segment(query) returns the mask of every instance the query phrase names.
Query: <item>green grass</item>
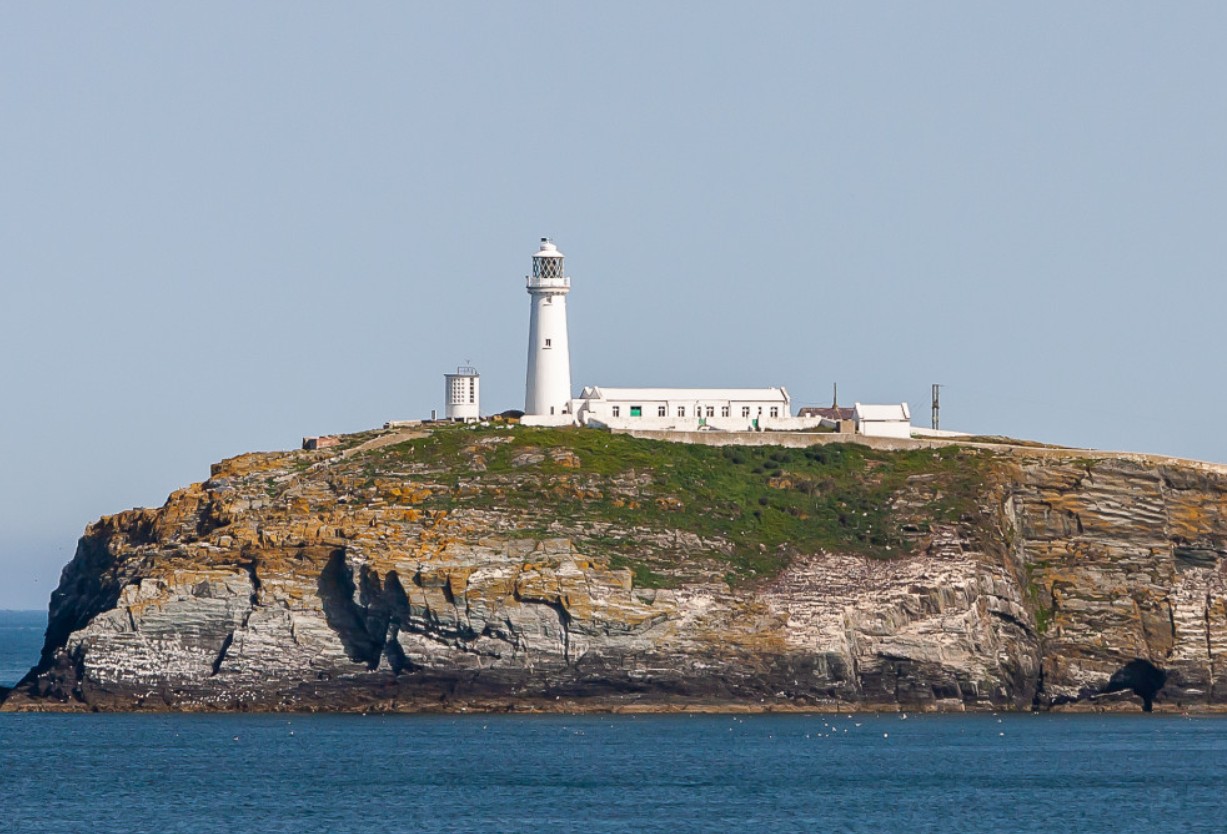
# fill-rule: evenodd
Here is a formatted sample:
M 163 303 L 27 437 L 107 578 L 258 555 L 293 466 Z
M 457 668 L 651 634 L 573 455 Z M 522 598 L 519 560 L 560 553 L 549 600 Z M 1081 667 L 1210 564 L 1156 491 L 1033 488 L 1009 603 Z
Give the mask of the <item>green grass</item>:
M 1037 633 L 1042 636 L 1047 633 L 1052 623 L 1055 613 L 1054 609 L 1044 605 L 1044 596 L 1035 575 L 1038 569 L 1035 565 L 1028 564 L 1024 566 L 1026 577 L 1026 591 L 1033 609 Z
M 1035 613 L 1036 631 L 1041 635 L 1046 634 L 1051 626 L 1054 613 L 1051 609 L 1038 605 L 1035 609 Z
M 738 581 L 774 576 L 795 554 L 837 550 L 888 559 L 907 553 L 932 524 L 974 521 L 990 453 L 953 447 L 887 453 L 852 444 L 829 444 L 800 449 L 776 447 L 718 447 L 647 440 L 590 429 L 519 428 L 504 430 L 457 427 L 437 428 L 429 435 L 359 456 L 363 473 L 419 478 L 454 488 L 464 484 L 477 493 L 464 497 L 442 492 L 428 499 L 427 506 L 515 511 L 527 526 L 525 533 L 545 535 L 550 523 L 561 522 L 578 531 L 577 545 L 635 572 L 637 584 L 656 587 L 670 583 L 669 572 L 685 571 L 687 560 L 725 563 L 719 573 Z M 589 527 L 692 533 L 727 550 L 713 547 L 653 551 L 638 544 L 642 536 L 585 535 Z M 576 455 L 582 464 L 575 469 L 549 456 L 562 449 Z M 526 465 L 515 465 L 524 452 L 539 452 L 545 459 Z M 484 471 L 473 467 L 475 454 L 483 460 Z M 494 437 L 506 442 L 481 444 Z
M 642 561 L 638 561 L 620 553 L 614 553 L 609 559 L 609 567 L 615 569 L 631 569 L 635 587 L 656 588 L 668 587 L 671 583 L 668 577 L 658 573 Z

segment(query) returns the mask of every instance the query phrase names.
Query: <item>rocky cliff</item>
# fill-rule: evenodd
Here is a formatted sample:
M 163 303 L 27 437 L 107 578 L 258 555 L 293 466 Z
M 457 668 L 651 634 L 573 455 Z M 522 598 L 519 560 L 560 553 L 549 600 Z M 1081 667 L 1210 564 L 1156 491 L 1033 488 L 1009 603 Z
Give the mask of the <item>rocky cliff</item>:
M 216 464 L 208 480 L 173 493 L 162 508 L 125 511 L 89 526 L 53 595 L 42 660 L 4 702 L 4 709 L 843 709 L 1014 709 L 1136 705 L 1133 660 L 1158 675 L 1157 709 L 1212 709 L 1227 703 L 1227 585 L 1227 475 L 1212 466 L 1120 456 L 949 446 L 888 452 L 833 442 L 798 449 L 670 444 L 586 430 L 446 426 L 365 433 L 327 450 L 248 454 Z

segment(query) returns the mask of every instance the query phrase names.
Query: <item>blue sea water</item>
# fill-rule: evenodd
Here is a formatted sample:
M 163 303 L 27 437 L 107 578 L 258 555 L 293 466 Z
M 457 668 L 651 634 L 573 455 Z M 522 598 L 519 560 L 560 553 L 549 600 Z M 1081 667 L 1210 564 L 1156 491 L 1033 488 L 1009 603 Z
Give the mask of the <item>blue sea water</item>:
M 12 686 L 37 662 L 47 624 L 47 611 L 14 611 L 0 610 L 0 686 Z
M 0 714 L 0 825 L 10 832 L 293 832 L 595 832 L 1054 832 L 1087 831 L 1219 832 L 1227 829 L 1227 719 L 1137 715 L 817 716 L 437 716 Z

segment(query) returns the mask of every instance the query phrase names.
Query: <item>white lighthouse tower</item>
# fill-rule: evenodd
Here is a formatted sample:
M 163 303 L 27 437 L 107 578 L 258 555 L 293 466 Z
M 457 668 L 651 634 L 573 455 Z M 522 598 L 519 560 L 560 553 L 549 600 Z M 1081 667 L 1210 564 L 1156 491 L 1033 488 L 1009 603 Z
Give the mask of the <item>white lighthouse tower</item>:
M 571 280 L 564 274 L 564 256 L 548 238 L 542 238 L 539 251 L 532 257 L 532 274 L 526 277 L 526 287 L 531 299 L 531 310 L 527 368 L 525 414 L 555 419 L 540 422 L 555 424 L 567 422 L 562 416 L 570 412 L 571 385 L 566 309 L 566 300 Z

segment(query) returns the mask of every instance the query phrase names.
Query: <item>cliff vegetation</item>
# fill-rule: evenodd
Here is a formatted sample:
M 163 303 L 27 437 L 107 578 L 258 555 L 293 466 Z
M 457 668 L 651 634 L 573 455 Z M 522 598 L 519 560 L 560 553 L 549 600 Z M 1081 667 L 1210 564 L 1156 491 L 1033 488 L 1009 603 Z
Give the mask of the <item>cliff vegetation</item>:
M 39 664 L 4 702 L 5 709 L 998 709 L 1101 708 L 1154 701 L 1158 708 L 1216 709 L 1225 701 L 1220 659 L 1227 644 L 1223 559 L 1227 551 L 1227 474 L 1212 465 L 1034 447 L 906 442 L 891 452 L 825 435 L 802 447 L 670 443 L 587 429 L 539 429 L 498 423 L 483 426 L 431 425 L 360 433 L 329 449 L 245 454 L 214 465 L 209 479 L 173 493 L 162 508 L 125 511 L 89 526 L 51 601 L 47 640 Z

